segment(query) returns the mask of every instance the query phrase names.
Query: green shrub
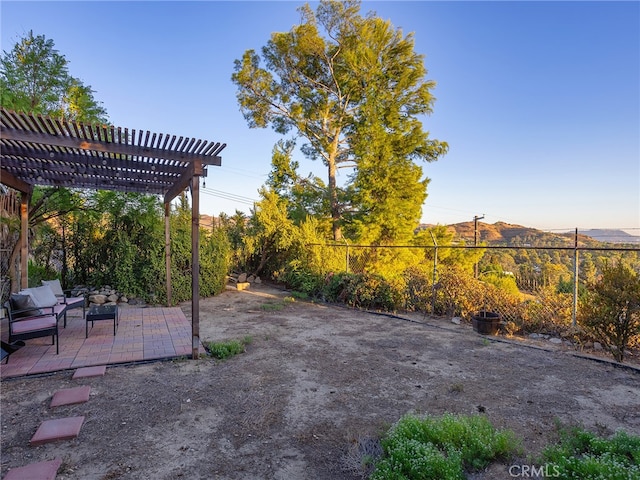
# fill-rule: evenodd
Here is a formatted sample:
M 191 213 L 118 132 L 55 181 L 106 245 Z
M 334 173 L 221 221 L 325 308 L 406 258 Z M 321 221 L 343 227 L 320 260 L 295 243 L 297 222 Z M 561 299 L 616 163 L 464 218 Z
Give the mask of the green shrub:
M 428 268 L 422 265 L 417 265 L 407 269 L 403 274 L 406 287 L 405 290 L 405 300 L 404 307 L 409 311 L 432 311 L 433 289 L 433 267 Z
M 447 414 L 438 418 L 426 416 L 407 415 L 401 418 L 390 430 L 382 442 L 384 455 L 378 462 L 371 478 L 375 480 L 390 479 L 422 479 L 455 480 L 464 478 L 464 471 L 482 469 L 495 459 L 508 457 L 519 450 L 519 442 L 511 431 L 497 431 L 484 416 L 460 416 Z
M 598 479 L 617 480 L 640 479 L 640 437 L 631 435 L 619 430 L 615 435 L 608 439 L 600 437 L 579 427 L 560 428 L 560 442 L 544 449 L 539 463 L 545 463 L 548 471 L 558 478 Z
M 519 296 L 520 292 L 517 285 L 515 277 L 512 275 L 506 275 L 502 273 L 496 272 L 488 272 L 481 277 L 483 281 L 492 285 L 493 285 L 503 292 L 510 295 Z
M 344 272 L 339 273 L 331 273 L 327 274 L 322 292 L 322 296 L 325 301 L 332 302 L 341 302 L 344 300 L 342 293 L 347 287 L 353 276 L 354 275 Z
M 411 439 L 401 438 L 394 442 L 392 455 L 377 464 L 370 480 L 405 480 L 414 479 L 455 480 L 464 480 L 464 476 L 460 454 L 454 449 L 443 451 L 431 443 L 426 443 Z
M 217 359 L 223 360 L 241 353 L 245 352 L 245 346 L 251 343 L 253 339 L 250 337 L 245 337 L 241 340 L 233 340 L 221 342 L 206 342 L 205 347 L 211 356 Z
M 332 302 L 340 302 L 356 308 L 390 311 L 396 310 L 401 304 L 402 295 L 399 291 L 380 275 L 363 273 L 362 274 L 341 273 L 337 274 L 329 274 L 326 279 L 322 294 L 325 300 Z
M 471 273 L 461 267 L 449 266 L 440 272 L 437 284 L 435 310 L 436 314 L 453 316 L 470 317 L 474 312 L 485 308 L 486 297 L 485 293 L 486 289 L 484 284 L 476 280 Z
M 296 260 L 289 263 L 284 272 L 278 274 L 278 279 L 285 282 L 288 288 L 298 291 L 312 297 L 316 296 L 321 292 L 324 276 L 313 272 L 299 261 Z
M 215 229 L 211 232 L 202 232 L 200 248 L 200 294 L 204 297 L 213 296 L 224 291 L 227 281 L 227 275 L 229 271 L 231 248 L 227 235 L 220 229 Z
M 618 262 L 615 266 L 604 266 L 601 278 L 589 285 L 587 293 L 580 303 L 580 315 L 581 323 L 589 333 L 599 340 L 618 362 L 622 362 L 626 349 L 640 342 L 640 276 L 622 262 Z
M 29 259 L 28 264 L 28 279 L 29 287 L 36 287 L 40 286 L 42 280 L 51 280 L 59 277 L 59 275 L 53 268 L 46 266 L 41 265 Z
M 522 329 L 524 333 L 529 332 L 556 334 L 570 326 L 572 315 L 572 294 L 558 293 L 554 288 L 548 287 L 537 291 L 535 297 L 531 296 L 528 297 L 516 307 L 515 311 L 521 320 Z
M 310 297 L 308 293 L 296 291 L 295 290 L 291 292 L 291 297 L 295 300 L 309 300 Z

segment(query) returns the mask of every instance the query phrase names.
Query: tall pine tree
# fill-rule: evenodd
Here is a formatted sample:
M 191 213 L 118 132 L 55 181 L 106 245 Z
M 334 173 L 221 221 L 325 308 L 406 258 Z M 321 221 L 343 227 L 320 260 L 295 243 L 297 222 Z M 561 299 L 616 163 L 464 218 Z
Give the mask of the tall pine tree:
M 365 221 L 370 197 L 374 202 L 390 204 L 379 210 L 376 221 L 389 222 L 393 203 L 402 202 L 400 210 L 417 220 L 415 209 L 408 210 L 404 207 L 417 201 L 420 207 L 425 197 L 426 183 L 419 170 L 408 164 L 416 160 L 434 161 L 447 151 L 446 143 L 429 139 L 421 124 L 420 117 L 431 112 L 434 99 L 431 94 L 434 83 L 425 79 L 426 72 L 422 55 L 415 54 L 412 35 L 405 37 L 389 23 L 372 15 L 361 17 L 359 0 L 334 1 L 322 0 L 315 14 L 307 3 L 301 10 L 303 21 L 288 32 L 272 34 L 260 57 L 254 50 L 246 51 L 241 60 L 236 60 L 232 79 L 238 88 L 237 97 L 242 111 L 250 127 L 265 127 L 270 125 L 278 132 L 284 134 L 292 130 L 306 141 L 301 150 L 309 158 L 322 160 L 327 169 L 327 194 L 334 239 L 340 239 L 347 211 L 358 222 Z M 406 199 L 393 194 L 377 198 L 375 192 L 366 192 L 380 172 L 393 171 L 385 188 L 397 188 L 414 192 Z M 355 166 L 354 184 L 347 190 L 358 195 L 342 195 L 337 180 L 338 167 Z M 396 238 L 396 234 L 384 233 L 381 238 Z M 266 67 L 260 67 L 261 58 Z

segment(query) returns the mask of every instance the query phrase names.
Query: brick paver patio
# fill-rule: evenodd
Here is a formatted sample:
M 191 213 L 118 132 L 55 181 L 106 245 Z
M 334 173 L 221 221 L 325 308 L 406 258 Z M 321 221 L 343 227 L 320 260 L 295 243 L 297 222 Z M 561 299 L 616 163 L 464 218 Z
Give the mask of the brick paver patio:
M 10 356 L 8 364 L 4 360 L 0 368 L 0 375 L 2 379 L 11 377 L 38 374 L 97 365 L 106 365 L 171 358 L 191 355 L 192 336 L 191 331 L 191 322 L 180 308 L 147 307 L 143 308 L 125 306 L 119 308 L 119 325 L 114 337 L 112 322 L 103 321 L 95 322 L 94 327 L 89 326 L 89 336 L 85 339 L 85 322 L 80 308 L 68 312 L 66 329 L 60 321 L 60 353 L 56 354 L 55 346 L 51 344 L 51 337 L 27 340 L 25 346 Z M 7 341 L 7 320 L 3 319 L 1 324 L 2 340 Z

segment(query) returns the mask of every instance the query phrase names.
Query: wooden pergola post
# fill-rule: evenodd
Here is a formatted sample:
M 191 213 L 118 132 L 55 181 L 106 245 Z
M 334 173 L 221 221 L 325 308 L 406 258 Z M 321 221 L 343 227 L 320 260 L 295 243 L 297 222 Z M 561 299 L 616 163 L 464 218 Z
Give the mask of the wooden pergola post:
M 167 304 L 168 307 L 172 305 L 172 296 L 171 273 L 171 260 L 170 237 L 170 203 L 165 201 L 164 206 L 164 215 L 165 237 L 165 256 L 166 278 Z
M 29 205 L 31 196 L 30 192 L 21 192 L 21 206 L 20 210 L 21 220 L 21 243 L 20 266 L 20 285 L 22 289 L 28 288 L 28 236 L 29 230 L 28 226 L 29 222 Z
M 199 187 L 200 177 L 194 174 L 191 178 L 192 210 L 192 357 L 194 360 L 199 358 L 199 348 L 200 344 L 199 331 L 199 259 L 199 216 Z

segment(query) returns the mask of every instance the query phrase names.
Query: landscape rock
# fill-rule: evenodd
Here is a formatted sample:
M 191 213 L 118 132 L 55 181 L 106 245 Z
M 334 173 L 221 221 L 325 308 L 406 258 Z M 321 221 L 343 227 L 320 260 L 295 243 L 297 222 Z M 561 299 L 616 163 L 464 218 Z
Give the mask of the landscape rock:
M 118 301 L 119 297 L 114 293 L 112 294 L 111 294 L 107 297 L 107 301 L 111 303 L 115 303 Z
M 237 279 L 237 283 L 245 283 L 247 280 L 247 275 L 246 273 L 243 273 L 239 274 Z
M 453 317 L 451 320 L 451 322 L 457 325 L 460 325 L 461 323 L 461 318 L 459 317 Z
M 555 344 L 562 344 L 562 339 L 554 337 L 553 337 L 549 339 L 549 342 Z
M 103 304 L 107 301 L 107 297 L 105 295 L 99 294 L 93 294 L 89 296 L 89 302 L 101 305 L 102 304 Z

